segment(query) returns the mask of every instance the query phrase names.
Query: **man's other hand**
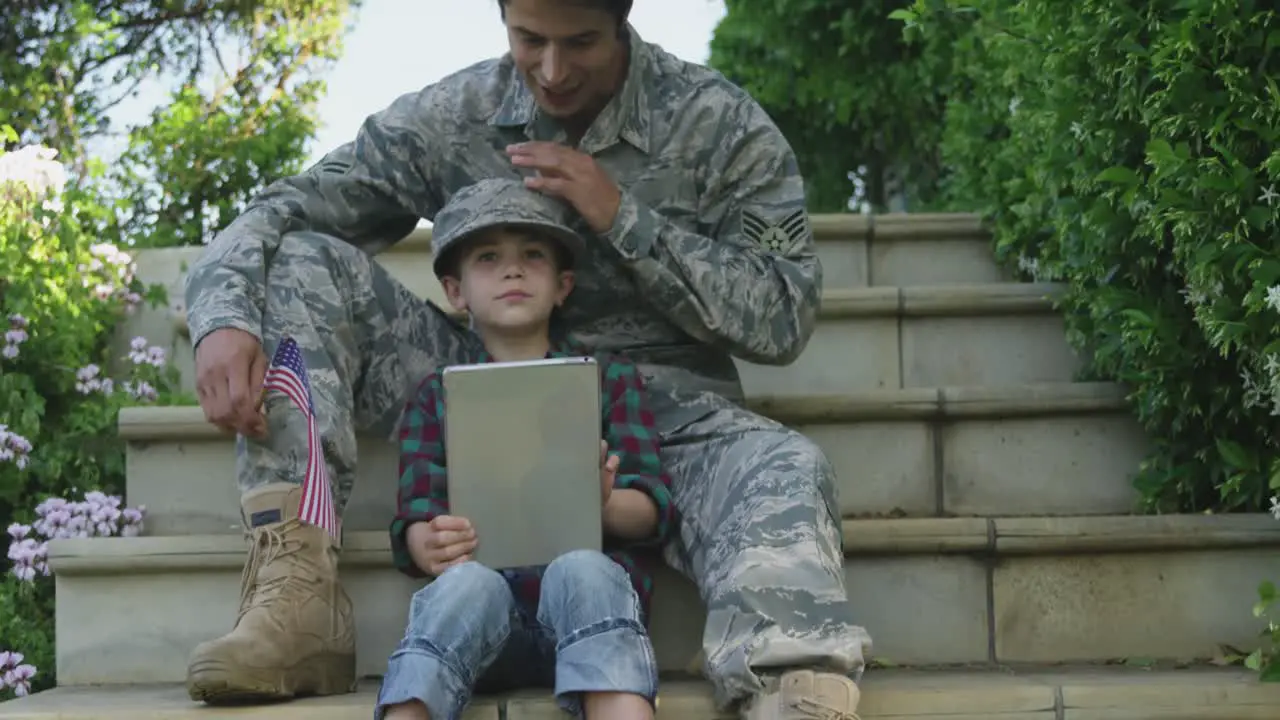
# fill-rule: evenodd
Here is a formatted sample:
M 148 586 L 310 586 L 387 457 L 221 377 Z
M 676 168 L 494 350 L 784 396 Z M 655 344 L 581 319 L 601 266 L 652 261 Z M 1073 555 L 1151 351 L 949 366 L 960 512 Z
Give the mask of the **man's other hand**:
M 268 362 L 258 339 L 250 333 L 234 328 L 222 328 L 209 333 L 199 343 L 195 351 L 196 387 L 200 405 L 208 421 L 226 431 L 260 439 L 266 436 L 267 424 L 262 411 L 263 385 Z
M 473 527 L 466 518 L 456 516 L 440 515 L 427 522 L 420 522 L 410 525 L 406 533 L 406 542 L 419 566 L 430 575 L 438 576 L 451 567 L 470 561 L 478 543 Z

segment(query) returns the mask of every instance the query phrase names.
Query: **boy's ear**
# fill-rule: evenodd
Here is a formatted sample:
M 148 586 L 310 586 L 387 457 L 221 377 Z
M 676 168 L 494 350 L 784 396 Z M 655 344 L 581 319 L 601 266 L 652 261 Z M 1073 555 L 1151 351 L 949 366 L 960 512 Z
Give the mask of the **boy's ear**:
M 575 276 L 573 270 L 565 270 L 560 272 L 555 304 L 558 307 L 562 305 L 574 288 Z
M 462 312 L 467 310 L 467 306 L 466 301 L 462 294 L 460 281 L 456 278 L 450 275 L 444 275 L 439 279 L 448 301 L 455 311 Z

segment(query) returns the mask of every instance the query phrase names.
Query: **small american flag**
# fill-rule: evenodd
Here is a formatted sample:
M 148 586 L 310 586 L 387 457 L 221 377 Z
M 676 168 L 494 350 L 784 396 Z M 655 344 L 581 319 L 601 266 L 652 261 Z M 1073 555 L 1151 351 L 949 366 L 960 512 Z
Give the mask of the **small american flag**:
M 313 403 L 305 365 L 297 344 L 292 338 L 286 337 L 278 347 L 265 375 L 264 391 L 277 390 L 285 394 L 306 416 L 308 427 L 308 452 L 299 517 L 301 521 L 324 529 L 333 537 L 337 538 L 339 530 L 326 464 L 317 430 Z

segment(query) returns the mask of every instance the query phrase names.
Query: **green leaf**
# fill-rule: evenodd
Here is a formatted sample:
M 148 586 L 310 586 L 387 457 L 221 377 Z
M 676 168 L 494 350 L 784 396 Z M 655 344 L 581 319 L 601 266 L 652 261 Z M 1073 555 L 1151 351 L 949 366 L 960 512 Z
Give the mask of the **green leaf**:
M 1253 458 L 1249 452 L 1239 444 L 1230 440 L 1220 438 L 1215 442 L 1219 453 L 1229 466 L 1233 469 L 1243 471 L 1252 469 L 1255 463 Z
M 1141 180 L 1137 173 L 1128 167 L 1120 166 L 1113 166 L 1104 170 L 1097 175 L 1095 180 L 1099 182 L 1104 182 L 1127 186 L 1131 186 L 1139 184 Z
M 1248 669 L 1255 671 L 1259 671 L 1261 669 L 1263 661 L 1261 648 L 1250 653 L 1244 660 L 1244 666 Z

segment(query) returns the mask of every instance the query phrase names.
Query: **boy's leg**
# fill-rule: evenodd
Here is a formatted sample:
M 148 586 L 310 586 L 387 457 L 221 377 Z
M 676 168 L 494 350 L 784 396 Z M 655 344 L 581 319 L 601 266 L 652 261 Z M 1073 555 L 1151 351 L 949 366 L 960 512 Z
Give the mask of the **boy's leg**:
M 413 596 L 405 636 L 389 660 L 374 712 L 375 720 L 389 719 L 425 709 L 431 720 L 457 720 L 468 702 L 479 678 L 503 652 L 513 632 L 512 619 L 516 604 L 509 586 L 502 575 L 475 562 L 468 562 L 449 569 Z
M 307 456 L 306 417 L 280 393 L 269 393 L 264 406 L 269 428 L 264 441 L 237 438 L 237 464 L 242 516 L 253 537 L 243 582 L 239 620 L 229 634 L 197 646 L 189 665 L 187 687 L 192 699 L 209 701 L 285 698 L 302 693 L 337 693 L 354 691 L 354 626 L 351 604 L 337 580 L 336 548 L 320 530 L 300 525 L 295 518 Z M 408 390 L 437 364 L 458 358 L 467 339 L 460 327 L 430 303 L 415 296 L 368 255 L 341 240 L 310 232 L 287 233 L 268 264 L 262 333 L 264 350 L 269 360 L 285 336 L 295 339 L 303 356 L 337 511 L 341 514 L 355 481 L 357 428 L 389 437 L 395 429 Z
M 552 630 L 556 641 L 555 693 L 561 707 L 582 718 L 585 697 L 588 707 L 602 704 L 622 707 L 588 719 L 652 717 L 658 685 L 657 665 L 650 640 L 642 620 L 639 600 L 624 569 L 601 552 L 580 550 L 561 555 L 549 565 L 544 574 L 538 611 L 539 622 Z

